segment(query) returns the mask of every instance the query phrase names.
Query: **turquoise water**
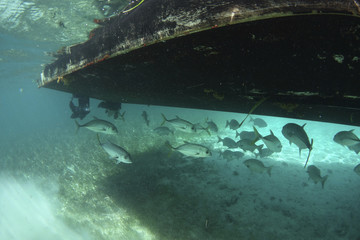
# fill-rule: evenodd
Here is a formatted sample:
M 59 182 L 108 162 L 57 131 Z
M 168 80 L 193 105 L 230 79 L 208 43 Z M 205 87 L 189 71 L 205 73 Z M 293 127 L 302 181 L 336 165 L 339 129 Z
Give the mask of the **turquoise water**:
M 227 159 L 219 154 L 228 149 L 218 142 L 218 136 L 235 139 L 236 132 L 225 127 L 226 121 L 231 119 L 244 120 L 245 114 L 152 106 L 124 104 L 120 112 L 126 112 L 125 121 L 109 118 L 102 109 L 96 108 L 99 102 L 91 98 L 91 112 L 81 123 L 89 122 L 94 116 L 113 122 L 119 130 L 118 135 L 100 135 L 102 141 L 110 140 L 124 148 L 132 155 L 133 164 L 116 164 L 100 146 L 95 133 L 83 128 L 76 133 L 76 127 L 68 105 L 72 95 L 45 89 L 38 89 L 32 81 L 38 78 L 44 64 L 54 60 L 46 53 L 54 52 L 63 46 L 86 40 L 88 33 L 94 26 L 92 19 L 112 14 L 110 9 L 121 1 L 107 7 L 100 1 L 61 1 L 50 6 L 46 1 L 1 1 L 0 5 L 1 21 L 0 46 L 0 68 L 1 72 L 0 91 L 0 239 L 8 240 L 39 239 L 129 239 L 133 240 L 238 239 L 360 239 L 359 176 L 353 170 L 360 161 L 359 155 L 332 141 L 336 132 L 354 129 L 354 133 L 359 136 L 360 128 L 344 125 L 253 115 L 267 121 L 268 127 L 258 129 L 261 134 L 267 136 L 271 129 L 282 143 L 282 151 L 263 158 L 258 158 L 266 167 L 273 166 L 271 175 L 252 172 L 242 163 L 247 159 L 256 158 L 256 154 L 235 149 L 245 155 L 240 158 Z M 304 149 L 300 157 L 297 146 L 289 144 L 281 133 L 282 127 L 289 122 L 304 125 L 310 139 L 314 139 L 314 144 L 308 165 L 316 165 L 321 171 L 321 176 L 328 175 L 324 188 L 310 180 L 304 166 L 308 151 Z M 171 119 L 178 116 L 194 123 L 204 124 L 206 118 L 213 120 L 219 128 L 219 133 L 210 132 L 186 133 L 175 131 L 174 135 L 160 136 L 152 130 L 163 122 L 161 112 Z M 212 151 L 212 156 L 204 159 L 190 158 L 170 150 L 165 144 L 166 140 L 176 147 L 185 141 L 204 145 Z M 252 123 L 247 120 L 238 131 L 252 131 Z M 144 110 L 149 114 L 150 126 L 146 125 L 141 115 Z M 77 5 L 76 11 L 69 11 Z

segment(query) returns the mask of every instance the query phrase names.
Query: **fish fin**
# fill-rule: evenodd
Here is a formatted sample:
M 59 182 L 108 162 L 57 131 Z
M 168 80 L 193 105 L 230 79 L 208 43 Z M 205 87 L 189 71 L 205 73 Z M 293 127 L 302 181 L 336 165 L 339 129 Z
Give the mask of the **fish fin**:
M 353 130 L 349 130 L 349 132 L 352 132 L 356 129 L 351 129 Z
M 236 129 L 236 134 L 235 138 L 237 138 L 239 136 L 240 138 L 240 134 Z
M 97 132 L 97 139 L 100 145 L 102 145 L 99 137 L 99 134 Z
M 299 157 L 301 157 L 301 149 L 299 147 Z
M 92 117 L 96 120 L 98 120 L 100 119 L 94 116 Z
M 322 189 L 324 189 L 324 185 L 328 177 L 328 175 L 327 175 L 323 177 L 322 177 L 321 181 L 322 187 Z
M 274 135 L 271 129 L 270 131 L 271 135 L 273 135 L 274 137 Z
M 255 134 L 256 138 L 253 140 L 252 144 L 255 144 L 258 140 L 262 138 L 262 137 L 255 127 L 253 125 L 253 127 Z
M 266 170 L 269 176 L 271 177 L 271 171 L 273 167 L 274 166 L 267 167 L 267 170 Z
M 304 128 L 306 124 L 306 123 L 302 125 L 302 128 Z
M 250 115 L 250 119 L 249 122 L 254 122 L 254 120 Z
M 75 133 L 77 134 L 81 126 L 75 119 L 76 126 L 77 128 Z
M 263 148 L 264 144 L 260 144 L 262 145 L 258 145 L 257 148 L 258 150 Z
M 160 126 L 163 126 L 164 125 L 166 121 L 168 121 L 163 113 L 161 113 L 162 117 L 163 117 L 163 121 Z
M 226 129 L 229 125 L 229 121 L 227 119 L 225 127 Z
M 218 139 L 218 142 L 217 143 L 221 142 L 223 139 L 222 139 L 218 136 L 217 135 Z
M 305 169 L 309 160 L 312 149 L 313 140 L 312 138 L 311 145 L 311 149 L 309 149 L 309 151 L 307 159 L 304 166 Z

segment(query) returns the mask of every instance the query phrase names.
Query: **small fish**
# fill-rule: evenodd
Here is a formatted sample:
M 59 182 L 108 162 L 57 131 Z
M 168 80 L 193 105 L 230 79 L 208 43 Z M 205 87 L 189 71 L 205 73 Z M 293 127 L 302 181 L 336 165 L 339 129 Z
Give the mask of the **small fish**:
M 253 152 L 257 149 L 261 149 L 263 146 L 263 144 L 259 145 L 255 145 L 254 141 L 249 139 L 242 139 L 237 142 L 238 147 L 245 151 L 249 151 Z
M 229 126 L 230 129 L 235 130 L 239 128 L 240 126 L 240 124 L 237 120 L 233 119 L 231 120 L 229 121 L 231 122 L 227 121 L 226 120 L 226 124 L 225 128 Z
M 106 113 L 108 114 L 108 117 L 114 117 L 112 118 L 116 119 L 120 116 L 118 115 L 123 116 L 120 114 L 121 104 L 122 103 L 116 102 L 112 102 L 102 101 L 104 102 L 100 102 L 98 105 L 99 108 L 104 108 Z
M 212 120 L 208 121 L 208 120 L 206 121 L 207 127 L 207 128 L 213 132 L 218 132 L 218 127 Z
M 159 128 L 155 128 L 154 131 L 154 133 L 155 131 L 158 135 L 163 136 L 171 134 L 174 134 L 173 131 L 172 131 L 167 127 L 157 127 Z
M 323 190 L 324 186 L 326 179 L 327 181 L 328 175 L 321 177 L 320 172 L 320 171 L 316 166 L 312 165 L 310 165 L 309 167 L 308 165 L 307 172 L 309 176 L 309 179 L 312 179 L 316 185 L 318 183 L 316 182 L 321 182 Z
M 245 160 L 244 163 L 248 169 L 249 168 L 252 171 L 250 172 L 255 172 L 260 173 L 267 172 L 267 173 L 271 178 L 271 171 L 273 166 L 267 167 L 259 160 L 255 159 L 247 159 L 249 160 Z
M 354 169 L 355 173 L 359 175 L 360 177 L 360 164 L 358 164 Z
M 236 131 L 236 135 L 235 138 L 240 137 L 240 139 L 248 139 L 254 141 L 256 139 L 256 135 L 255 132 L 251 131 L 243 131 L 239 133 L 237 132 L 239 131 Z
M 288 123 L 283 127 L 282 132 L 285 138 L 289 140 L 290 146 L 292 142 L 293 143 L 298 146 L 299 150 L 299 155 L 301 155 L 301 150 L 304 149 L 308 148 L 309 150 L 308 156 L 305 164 L 304 167 L 305 169 L 308 162 L 312 149 L 313 143 L 313 139 L 311 139 L 311 144 L 308 137 L 308 136 L 305 131 L 304 128 L 306 124 L 305 123 L 302 127 L 294 123 Z
M 206 147 L 198 144 L 188 143 L 190 142 L 185 142 L 185 144 L 175 147 L 171 146 L 169 142 L 167 141 L 166 140 L 166 145 L 173 150 L 177 151 L 181 153 L 186 156 L 193 157 L 201 158 L 213 156 L 210 150 Z
M 260 128 L 262 128 L 267 127 L 267 123 L 262 119 L 261 118 L 257 118 L 253 119 L 254 118 L 250 117 L 250 122 L 253 122 L 253 125 L 258 126 Z
M 350 146 L 348 146 L 349 150 L 354 151 L 357 155 L 360 151 L 360 143 L 358 143 L 358 144 Z
M 103 149 L 107 152 L 110 158 L 116 160 L 116 164 L 122 163 L 126 163 L 128 164 L 132 163 L 131 157 L 129 153 L 126 150 L 119 146 L 109 141 L 106 143 L 101 143 L 99 137 L 99 135 L 97 135 L 97 136 L 99 143 Z
M 282 148 L 282 145 L 279 139 L 275 136 L 271 130 L 270 131 L 271 134 L 267 136 L 264 137 L 261 135 L 260 134 L 255 127 L 253 127 L 254 131 L 258 138 L 262 140 L 264 142 L 268 149 L 269 149 L 274 152 L 281 152 Z M 257 140 L 253 141 L 256 142 Z
M 84 127 L 94 132 L 108 134 L 117 134 L 118 132 L 117 128 L 111 123 L 107 121 L 99 119 L 95 117 L 94 116 L 94 120 L 89 121 L 89 122 L 82 125 L 80 124 L 75 120 L 75 121 L 77 128 L 76 132 L 80 129 L 78 128 Z
M 241 159 L 244 155 L 244 153 L 237 151 L 226 150 L 222 152 L 220 152 L 220 156 L 227 160 L 227 161 L 231 161 L 237 159 Z
M 177 130 L 190 133 L 195 133 L 196 131 L 196 129 L 192 123 L 183 119 L 182 119 L 177 116 L 173 119 L 166 119 L 165 115 L 163 114 L 162 113 L 163 121 L 161 125 L 161 126 L 164 125 L 165 122 L 167 122 L 170 124 Z
M 150 121 L 148 119 L 148 115 L 146 111 L 143 111 L 141 115 L 143 118 L 147 126 L 149 126 Z
M 226 137 L 223 139 L 218 136 L 218 143 L 221 142 L 223 143 L 223 146 L 225 146 L 229 148 L 237 148 L 238 146 L 238 145 L 233 139 Z
M 336 134 L 333 139 L 335 142 L 341 145 L 346 146 L 348 147 L 353 146 L 360 143 L 360 139 L 353 133 L 354 129 L 353 130 L 347 131 L 341 131 Z
M 260 148 L 258 149 L 259 153 L 254 155 L 256 155 L 256 157 L 258 157 L 263 158 L 268 157 L 273 154 L 273 151 L 269 150 L 271 149 L 265 148 Z

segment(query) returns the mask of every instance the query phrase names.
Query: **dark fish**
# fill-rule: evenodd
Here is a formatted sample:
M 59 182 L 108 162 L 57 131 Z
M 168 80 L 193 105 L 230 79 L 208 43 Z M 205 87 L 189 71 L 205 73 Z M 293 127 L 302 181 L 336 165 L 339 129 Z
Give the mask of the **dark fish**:
M 263 146 L 263 144 L 259 145 L 255 145 L 254 141 L 253 141 L 249 139 L 242 139 L 237 142 L 238 147 L 245 151 L 249 151 L 253 152 L 257 149 L 261 149 Z
M 225 146 L 229 148 L 237 148 L 238 146 L 237 144 L 233 139 L 226 137 L 223 139 L 218 136 L 218 142 L 222 142 L 223 144 L 223 146 Z
M 350 146 L 348 146 L 349 150 L 354 151 L 357 155 L 360 151 L 360 143 L 358 143 L 358 144 Z
M 271 134 L 267 136 L 264 137 L 261 135 L 260 134 L 255 127 L 252 128 L 254 129 L 256 136 L 257 134 L 258 139 L 261 139 L 267 147 L 268 148 L 272 151 L 275 152 L 281 152 L 282 148 L 282 145 L 279 139 L 275 136 L 271 130 L 270 131 Z
M 208 129 L 214 132 L 218 132 L 218 127 L 214 122 L 210 120 L 211 121 L 206 121 L 207 127 Z
M 289 140 L 290 146 L 292 142 L 293 143 L 297 145 L 299 149 L 299 155 L 301 155 L 301 150 L 306 148 L 309 149 L 309 152 L 304 168 L 306 168 L 312 149 L 313 143 L 313 139 L 311 139 L 311 144 L 308 137 L 304 129 L 305 123 L 302 127 L 297 124 L 293 123 L 288 123 L 283 127 L 282 132 L 285 138 Z
M 355 173 L 359 175 L 360 177 L 360 164 L 358 164 L 354 169 Z
M 269 156 L 273 154 L 274 152 L 267 148 L 260 148 L 258 149 L 259 153 L 255 155 L 257 156 L 256 157 L 264 158 Z
M 227 160 L 227 161 L 231 161 L 233 160 L 242 158 L 244 155 L 244 153 L 237 151 L 226 150 L 222 152 L 220 152 L 220 156 Z
M 309 175 L 309 179 L 312 179 L 315 183 L 316 184 L 317 182 L 321 182 L 322 186 L 322 188 L 324 188 L 324 184 L 328 177 L 328 175 L 327 175 L 321 178 L 320 171 L 316 166 L 312 165 L 311 165 L 307 167 L 307 172 Z
M 206 128 L 201 125 L 202 124 L 197 123 L 193 125 L 196 131 L 196 132 L 200 132 L 203 131 L 207 132 L 210 137 L 211 134 L 209 130 L 208 127 Z
M 231 122 L 227 121 L 226 120 L 226 124 L 225 128 L 228 127 L 233 130 L 235 130 L 239 128 L 240 126 L 240 124 L 237 120 L 233 119 L 231 120 L 229 121 Z
M 236 130 L 236 134 L 235 138 L 237 138 L 239 135 L 240 139 L 248 139 L 254 141 L 256 139 L 256 135 L 255 132 L 251 131 L 243 131 L 239 133 Z
M 257 126 L 261 128 L 267 127 L 267 123 L 262 119 L 260 118 L 256 118 L 254 119 L 250 117 L 250 122 L 253 122 L 253 125 Z
M 141 115 L 143 118 L 147 126 L 149 126 L 149 122 L 150 122 L 148 119 L 148 115 L 146 111 L 143 111 Z
M 171 134 L 173 134 L 173 130 L 172 132 L 168 127 L 157 127 L 159 128 L 155 128 L 154 131 L 155 132 L 160 135 L 163 136 Z
M 360 143 L 360 139 L 353 133 L 354 129 L 353 130 L 347 131 L 341 131 L 336 134 L 333 139 L 335 142 L 341 145 L 346 146 L 348 147 L 353 146 Z

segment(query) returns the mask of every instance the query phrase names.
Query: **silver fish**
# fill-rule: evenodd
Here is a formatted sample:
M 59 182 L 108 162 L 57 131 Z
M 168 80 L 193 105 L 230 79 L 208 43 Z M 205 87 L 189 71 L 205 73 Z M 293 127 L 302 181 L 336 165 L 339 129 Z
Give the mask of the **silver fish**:
M 333 139 L 335 142 L 341 145 L 350 147 L 360 143 L 360 139 L 353 133 L 354 129 L 353 130 L 347 131 L 341 131 L 336 134 Z
M 99 143 L 104 150 L 108 153 L 110 159 L 112 159 L 116 160 L 116 164 L 119 164 L 120 162 L 129 164 L 132 163 L 131 157 L 129 153 L 126 150 L 119 146 L 109 141 L 106 143 L 101 143 L 98 135 L 98 139 Z
M 267 123 L 262 119 L 260 118 L 256 118 L 254 119 L 250 117 L 250 122 L 253 122 L 253 125 L 257 126 L 261 128 L 267 127 Z
M 288 123 L 283 127 L 282 132 L 285 138 L 289 140 L 290 146 L 292 142 L 293 143 L 298 146 L 299 150 L 299 155 L 301 155 L 301 150 L 304 149 L 308 148 L 309 150 L 308 156 L 304 166 L 304 168 L 306 168 L 312 149 L 313 143 L 313 139 L 311 139 L 311 144 L 308 137 L 308 136 L 305 131 L 304 128 L 306 124 L 305 123 L 302 127 L 294 123 Z
M 99 119 L 95 117 L 94 116 L 94 120 L 92 120 L 82 125 L 77 122 L 75 119 L 75 121 L 77 128 L 76 132 L 80 129 L 78 128 L 84 127 L 94 132 L 108 134 L 117 134 L 118 132 L 116 126 L 109 122 L 104 120 Z
M 238 145 L 233 139 L 226 137 L 223 139 L 218 136 L 218 143 L 221 142 L 222 142 L 223 146 L 225 146 L 229 148 L 237 148 L 238 146 Z
M 235 130 L 239 128 L 240 126 L 240 124 L 237 120 L 233 119 L 229 121 L 226 121 L 226 125 L 225 128 L 228 127 L 233 130 Z
M 160 135 L 162 136 L 172 134 L 174 134 L 173 131 L 172 131 L 167 127 L 157 127 L 159 128 L 155 128 L 154 131 L 155 132 Z
M 281 152 L 282 148 L 282 145 L 279 139 L 275 136 L 271 130 L 270 131 L 271 134 L 267 136 L 263 137 L 257 130 L 255 127 L 253 127 L 254 131 L 258 138 L 262 140 L 264 142 L 268 149 L 269 149 L 274 152 Z M 256 143 L 256 140 L 255 141 Z
M 260 173 L 267 172 L 268 175 L 271 176 L 271 171 L 273 166 L 267 167 L 259 160 L 255 159 L 247 159 L 249 160 L 245 160 L 244 163 L 248 169 L 249 168 L 252 172 Z
M 177 130 L 190 133 L 195 133 L 196 131 L 196 129 L 192 123 L 183 119 L 179 118 L 181 117 L 176 116 L 176 118 L 170 120 L 166 118 L 164 114 L 162 114 L 163 120 L 161 126 L 164 125 L 165 122 L 167 122 L 170 124 Z
M 309 179 L 312 179 L 316 185 L 317 182 L 321 182 L 322 186 L 323 189 L 326 179 L 327 181 L 328 175 L 321 177 L 320 172 L 320 170 L 315 166 L 314 165 L 310 165 L 309 167 L 308 165 L 307 172 L 309 176 Z
M 355 173 L 359 175 L 360 177 L 360 164 L 358 164 L 354 169 Z
M 206 147 L 198 144 L 188 143 L 190 142 L 185 142 L 185 144 L 175 147 L 171 146 L 169 142 L 167 141 L 166 140 L 166 145 L 173 150 L 181 153 L 186 156 L 193 157 L 202 158 L 212 156 L 212 154 L 210 150 Z

